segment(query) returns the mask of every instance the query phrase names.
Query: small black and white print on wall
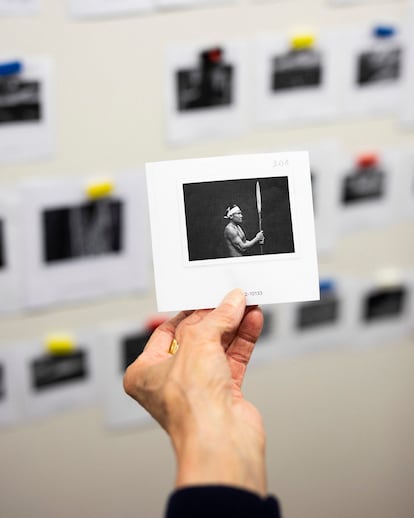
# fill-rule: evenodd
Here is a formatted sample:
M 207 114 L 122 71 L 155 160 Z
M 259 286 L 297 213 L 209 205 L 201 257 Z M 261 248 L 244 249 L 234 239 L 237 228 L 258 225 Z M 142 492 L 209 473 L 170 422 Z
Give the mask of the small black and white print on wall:
M 52 153 L 54 148 L 53 105 L 52 64 L 47 58 L 25 59 L 0 61 L 0 163 L 11 163 L 46 157 Z
M 370 50 L 362 51 L 357 60 L 356 83 L 361 87 L 367 86 L 376 83 L 391 83 L 399 80 L 402 72 L 402 55 L 403 51 L 401 46 L 389 45 L 387 41 L 387 45 L 380 45 Z
M 0 219 L 0 271 L 6 267 L 6 251 L 5 247 L 4 230 L 4 223 L 2 219 Z
M 400 102 L 404 77 L 406 73 L 406 62 L 405 33 L 401 26 L 391 23 L 361 27 L 353 30 L 345 31 L 342 68 L 342 79 L 344 115 L 381 115 L 395 112 Z
M 226 61 L 224 48 L 216 47 L 204 50 L 199 53 L 197 65 L 195 67 L 178 69 L 176 73 L 177 110 L 181 111 L 194 110 L 200 110 L 231 105 L 233 96 L 234 66 Z
M 42 120 L 42 100 L 40 94 L 41 85 L 40 81 L 32 80 L 26 80 L 15 75 L 0 77 L 0 125 L 8 125 L 10 126 L 24 122 L 36 122 Z
M 42 215 L 43 229 L 43 258 L 46 263 L 71 260 L 89 256 L 96 256 L 104 254 L 116 254 L 121 252 L 123 247 L 123 218 L 123 203 L 118 199 L 106 198 L 73 206 L 66 206 L 45 210 Z
M 295 34 L 291 37 L 273 34 L 263 34 L 256 37 L 255 54 L 255 69 L 254 84 L 256 91 L 258 122 L 269 123 L 284 123 L 289 124 L 331 119 L 337 115 L 338 109 L 337 94 L 338 90 L 337 79 L 335 73 L 335 52 L 336 46 L 329 31 L 316 31 Z
M 88 353 L 80 348 L 72 353 L 57 356 L 46 354 L 32 360 L 30 368 L 31 374 L 31 385 L 33 390 L 37 392 L 43 391 L 52 390 L 61 385 L 67 385 L 88 379 Z
M 322 58 L 321 52 L 313 48 L 299 49 L 292 49 L 282 55 L 278 55 L 272 58 L 271 75 L 271 90 L 275 92 L 283 90 L 315 88 L 321 85 L 323 77 Z
M 273 254 L 287 254 L 295 251 L 288 181 L 288 176 L 280 176 L 259 179 L 255 178 L 209 182 L 189 183 L 183 184 L 188 250 L 189 261 Z M 260 202 L 260 210 L 257 209 Z
M 332 281 L 326 280 L 320 283 L 320 290 L 321 296 L 320 300 L 307 303 L 300 304 L 297 309 L 296 322 L 296 328 L 299 330 L 304 330 L 322 327 L 325 326 L 330 326 L 336 323 L 340 317 L 340 302 Z
M 382 166 L 379 162 L 379 158 L 374 154 L 367 154 L 359 157 L 355 168 L 346 175 L 343 182 L 342 191 L 342 203 L 346 206 L 353 205 L 362 202 L 362 203 L 382 199 L 385 195 L 386 179 L 386 175 Z
M 144 348 L 152 333 L 151 331 L 144 331 L 130 334 L 122 338 L 122 351 L 120 369 L 123 374 L 129 365 L 134 362 L 139 355 L 143 352 Z
M 397 318 L 403 314 L 407 297 L 407 289 L 403 286 L 396 286 L 394 287 L 378 288 L 371 291 L 365 296 L 364 305 L 363 317 L 365 321 L 372 322 Z
M 249 79 L 247 73 L 246 62 L 247 42 L 231 42 L 227 41 L 216 45 L 174 45 L 167 50 L 167 97 L 166 101 L 167 111 L 168 137 L 171 142 L 179 144 L 202 138 L 214 138 L 242 133 L 246 129 L 247 97 L 247 87 Z

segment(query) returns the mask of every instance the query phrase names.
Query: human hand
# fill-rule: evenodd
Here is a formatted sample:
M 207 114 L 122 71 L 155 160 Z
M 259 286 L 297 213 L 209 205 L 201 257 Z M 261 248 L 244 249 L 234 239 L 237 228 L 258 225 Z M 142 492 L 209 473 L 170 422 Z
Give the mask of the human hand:
M 128 367 L 124 379 L 124 385 L 126 392 L 144 406 L 170 435 L 177 458 L 176 487 L 198 484 L 227 484 L 246 488 L 261 494 L 266 494 L 266 482 L 264 462 L 265 435 L 262 419 L 257 409 L 242 397 L 241 388 L 247 365 L 263 325 L 262 311 L 257 307 L 246 308 L 245 296 L 241 290 L 232 290 L 216 309 L 181 313 L 158 327 L 149 340 L 142 354 Z M 168 350 L 174 336 L 180 345 L 176 355 L 169 354 Z
M 259 231 L 256 235 L 256 239 L 259 243 L 260 244 L 264 244 L 265 239 L 263 231 Z

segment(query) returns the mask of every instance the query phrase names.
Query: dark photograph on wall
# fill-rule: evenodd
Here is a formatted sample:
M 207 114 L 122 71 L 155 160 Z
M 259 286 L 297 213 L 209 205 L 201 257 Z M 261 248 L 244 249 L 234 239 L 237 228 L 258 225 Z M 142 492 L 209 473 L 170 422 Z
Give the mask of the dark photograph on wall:
M 183 189 L 187 235 L 188 255 L 190 261 L 234 257 L 295 253 L 291 211 L 288 176 L 216 181 L 183 184 Z
M 361 86 L 365 86 L 377 83 L 391 83 L 398 80 L 401 76 L 402 50 L 394 48 L 388 50 L 365 52 L 359 55 L 357 65 L 357 84 Z
M 293 49 L 283 55 L 280 55 L 272 58 L 271 67 L 271 90 L 276 91 L 318 87 L 322 84 L 323 77 L 322 58 L 321 52 L 313 49 Z
M 304 330 L 316 328 L 323 326 L 331 325 L 338 321 L 340 305 L 339 300 L 334 291 L 325 292 L 321 290 L 321 297 L 319 301 L 315 301 L 303 303 L 298 306 L 296 324 L 296 328 L 300 330 Z
M 144 348 L 152 333 L 152 331 L 142 331 L 144 332 L 129 335 L 122 339 L 122 343 L 121 372 L 124 373 L 128 366 L 135 361 L 138 356 L 143 352 Z
M 4 222 L 0 218 L 0 270 L 6 266 L 5 249 Z
M 43 244 L 43 255 L 46 263 L 71 260 L 89 256 L 98 256 L 108 254 L 116 254 L 121 252 L 123 247 L 123 207 L 122 202 L 118 200 L 105 198 L 75 206 L 69 206 L 44 210 L 42 214 Z
M 405 288 L 401 286 L 396 286 L 398 287 L 390 288 L 376 289 L 369 293 L 365 299 L 364 303 L 363 316 L 366 321 L 373 321 L 391 318 L 395 318 L 401 315 L 404 311 L 405 301 L 407 297 L 407 292 Z
M 216 48 L 208 49 L 200 53 L 197 66 L 193 68 L 185 69 L 180 69 L 176 73 L 177 110 L 182 111 L 196 110 L 225 106 L 230 106 L 232 102 L 233 94 L 232 96 L 234 73 L 233 66 L 225 62 L 223 49 L 218 47 Z
M 385 172 L 378 166 L 377 165 L 370 167 L 358 167 L 345 176 L 342 188 L 342 202 L 347 205 L 365 201 L 374 201 L 382 198 L 385 194 Z
M 5 372 L 4 365 L 0 363 L 0 401 L 4 399 L 6 395 L 5 382 Z
M 88 360 L 87 352 L 82 350 L 77 350 L 75 352 L 63 355 L 45 355 L 32 361 L 30 365 L 31 371 L 31 381 L 32 389 L 36 391 L 41 391 L 59 386 L 69 385 L 76 382 L 85 381 L 89 377 Z
M 0 125 L 3 124 L 27 122 L 36 122 L 41 120 L 42 116 L 41 95 L 41 86 L 38 81 L 28 80 L 24 80 L 17 76 L 6 77 L 0 77 Z

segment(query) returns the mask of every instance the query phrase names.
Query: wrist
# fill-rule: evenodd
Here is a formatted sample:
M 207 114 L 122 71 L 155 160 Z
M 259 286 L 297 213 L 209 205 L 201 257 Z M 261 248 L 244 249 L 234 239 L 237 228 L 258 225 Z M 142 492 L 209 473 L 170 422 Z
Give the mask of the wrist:
M 211 425 L 212 420 L 193 428 L 192 434 L 188 434 L 184 437 L 172 436 L 177 463 L 176 488 L 198 485 L 225 485 L 234 486 L 249 490 L 264 496 L 267 492 L 266 487 L 265 457 L 264 446 L 264 437 L 254 441 L 244 433 L 240 433 L 240 427 L 225 426 L 219 427 Z

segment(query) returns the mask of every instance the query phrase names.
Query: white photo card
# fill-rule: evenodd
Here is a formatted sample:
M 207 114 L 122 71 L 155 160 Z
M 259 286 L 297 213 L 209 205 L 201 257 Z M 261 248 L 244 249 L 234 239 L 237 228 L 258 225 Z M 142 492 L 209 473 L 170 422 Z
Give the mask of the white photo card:
M 239 287 L 245 291 L 248 304 L 266 304 L 319 299 L 319 285 L 308 152 L 297 152 L 215 157 L 150 163 L 146 165 L 153 253 L 158 311 L 169 311 L 215 307 L 229 290 Z

